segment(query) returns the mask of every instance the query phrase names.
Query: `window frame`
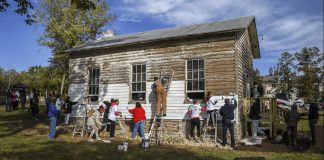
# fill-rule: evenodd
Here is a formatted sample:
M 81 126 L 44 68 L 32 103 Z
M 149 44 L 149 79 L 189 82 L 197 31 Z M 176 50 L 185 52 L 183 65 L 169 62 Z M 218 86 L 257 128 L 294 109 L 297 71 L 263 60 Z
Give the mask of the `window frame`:
M 185 64 L 185 101 L 183 102 L 188 103 L 192 103 L 189 98 L 188 93 L 203 93 L 205 97 L 206 87 L 206 60 L 201 58 L 195 58 L 193 59 L 186 59 Z M 198 69 L 194 69 L 190 72 L 192 72 L 192 78 L 190 79 L 188 79 L 188 62 L 191 61 L 196 61 L 194 60 L 198 60 L 198 66 L 197 64 Z M 198 81 L 198 90 L 194 90 L 188 91 L 188 82 L 189 80 L 194 81 Z M 199 85 L 199 81 L 200 81 L 203 80 L 203 85 L 204 89 L 203 90 L 199 90 L 200 86 Z M 199 70 L 196 72 L 198 72 L 197 79 L 194 79 L 193 74 L 193 73 L 195 70 Z M 202 71 L 199 67 L 199 61 L 203 61 L 203 69 Z M 201 79 L 200 76 L 200 72 L 203 71 L 204 76 Z M 193 67 L 193 62 L 192 64 L 192 69 Z
M 100 67 L 91 67 L 89 68 L 88 69 L 88 76 L 87 89 L 88 97 L 90 97 L 92 99 L 91 97 L 96 97 L 97 101 L 99 100 L 100 90 L 100 78 L 101 74 Z M 98 69 L 98 75 L 93 76 L 90 74 L 96 73 L 97 71 L 93 71 Z M 93 88 L 98 88 L 97 89 L 96 91 L 96 89 L 93 91 Z M 91 89 L 89 88 L 94 87 Z M 90 92 L 91 90 L 92 92 Z M 95 92 L 97 91 L 97 93 Z
M 130 95 L 129 104 L 132 104 L 136 102 L 142 102 L 140 103 L 145 104 L 146 100 L 146 96 L 147 78 L 147 64 L 145 63 L 133 63 L 135 64 L 131 64 L 131 68 L 130 83 Z M 133 98 L 133 94 L 136 93 L 134 94 L 138 93 L 139 94 L 144 93 L 144 97 L 143 100 L 134 100 Z M 136 86 L 136 91 L 133 91 L 133 84 L 141 84 L 141 87 L 139 88 L 143 89 L 143 82 L 144 84 L 144 90 L 138 91 L 137 87 Z M 137 71 L 137 66 L 141 66 L 141 72 L 139 73 Z M 135 72 L 134 74 L 133 67 L 136 66 L 136 74 Z M 141 74 L 140 75 L 140 81 L 138 81 L 138 74 Z M 143 66 L 145 66 L 145 72 L 143 72 Z M 145 79 L 143 79 L 143 73 L 145 73 Z M 133 81 L 134 77 L 132 76 L 135 74 L 135 81 Z

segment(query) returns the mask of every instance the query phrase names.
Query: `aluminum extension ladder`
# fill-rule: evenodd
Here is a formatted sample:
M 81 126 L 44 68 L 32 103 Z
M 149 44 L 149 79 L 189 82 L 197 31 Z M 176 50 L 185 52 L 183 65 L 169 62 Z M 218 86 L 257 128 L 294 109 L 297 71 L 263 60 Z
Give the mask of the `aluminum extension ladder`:
M 151 125 L 149 133 L 150 140 L 150 144 L 154 139 L 156 144 L 161 144 L 162 140 L 163 121 L 163 116 L 155 114 L 154 118 Z

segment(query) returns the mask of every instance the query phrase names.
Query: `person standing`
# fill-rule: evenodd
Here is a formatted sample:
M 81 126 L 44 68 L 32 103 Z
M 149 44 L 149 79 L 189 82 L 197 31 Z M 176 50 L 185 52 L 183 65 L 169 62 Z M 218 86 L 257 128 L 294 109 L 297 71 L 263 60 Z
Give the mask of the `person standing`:
M 291 106 L 291 110 L 286 113 L 285 119 L 287 124 L 289 144 L 287 145 L 292 146 L 296 146 L 297 136 L 297 130 L 298 122 L 300 119 L 300 114 L 297 110 L 297 106 L 295 104 Z
M 58 110 L 57 110 L 55 105 L 56 101 L 55 97 L 54 99 L 53 97 L 51 100 L 50 106 L 49 104 L 48 116 L 50 120 L 50 130 L 48 136 L 49 139 L 53 141 L 55 139 L 56 127 L 57 121 L 56 123 L 57 118 L 56 114 L 58 114 Z
M 65 101 L 65 114 L 64 112 L 65 116 L 64 123 L 63 125 L 68 125 L 70 116 L 72 112 L 72 106 L 78 103 L 79 102 L 74 102 L 70 101 L 70 97 L 68 95 Z
M 17 110 L 18 108 L 18 102 L 17 93 L 15 89 L 13 89 L 11 93 L 11 101 L 13 110 Z
M 260 112 L 260 99 L 257 98 L 253 104 L 250 108 L 249 117 L 252 121 L 252 142 L 256 142 L 257 135 L 258 133 L 263 137 L 261 138 L 266 138 L 265 135 L 265 134 L 261 128 L 259 127 L 260 117 L 261 119 Z
M 206 97 L 207 115 L 207 119 L 208 121 L 211 120 L 212 122 L 212 127 L 215 127 L 215 106 L 218 101 L 213 98 L 212 96 L 212 92 L 208 91 L 208 93 Z M 207 122 L 207 127 L 209 123 L 209 122 Z
M 26 106 L 26 91 L 27 90 L 23 89 L 21 91 L 21 98 L 20 96 L 21 102 L 21 108 L 24 110 Z
M 310 102 L 309 115 L 308 113 L 309 126 L 311 133 L 311 141 L 314 142 L 315 142 L 316 139 L 315 134 L 315 125 L 316 125 L 318 121 L 319 115 L 318 111 L 319 111 L 317 104 L 312 102 L 311 104 Z
M 156 111 L 157 115 L 161 115 L 160 111 L 161 109 L 161 102 L 162 104 L 163 116 L 166 116 L 166 91 L 163 85 L 162 80 L 157 77 L 154 77 L 154 83 L 155 89 L 153 91 L 155 90 L 156 96 Z
M 117 99 L 115 100 L 111 103 L 111 106 L 109 110 L 108 121 L 109 123 L 110 121 L 110 138 L 114 138 L 115 130 L 115 128 L 116 116 L 120 115 L 120 112 L 118 112 L 118 108 L 119 100 Z
M 140 131 L 142 139 L 144 139 L 144 132 L 146 117 L 144 108 L 142 107 L 140 102 L 136 102 L 136 107 L 132 109 L 128 109 L 129 113 L 133 114 L 134 127 L 132 131 L 132 139 L 134 139 L 137 133 L 139 127 L 140 129 Z
M 57 94 L 56 97 L 56 101 L 55 105 L 57 110 L 58 110 L 57 119 L 57 124 L 61 123 L 60 122 L 60 116 L 62 105 L 61 95 L 59 94 Z
M 188 109 L 188 110 L 191 114 L 191 125 L 190 134 L 191 138 L 192 138 L 197 141 L 198 141 L 194 136 L 194 129 L 196 126 L 197 133 L 197 137 L 200 138 L 200 119 L 201 107 L 199 103 L 198 105 L 198 100 L 194 99 L 196 100 L 193 100 L 193 105 L 190 105 Z
M 223 141 L 222 145 L 225 146 L 227 143 L 227 129 L 229 129 L 231 138 L 231 144 L 232 148 L 235 144 L 234 133 L 234 110 L 236 109 L 237 105 L 236 99 L 235 101 L 234 99 L 234 104 L 230 104 L 230 99 L 225 99 L 225 105 L 220 108 L 220 114 L 222 117 L 223 136 Z
M 33 92 L 31 102 L 31 107 L 30 105 L 32 117 L 37 120 L 39 119 L 38 112 L 39 114 L 39 105 L 38 107 L 39 102 L 39 98 L 37 93 L 36 90 L 33 90 Z
M 45 103 L 46 107 L 45 114 L 49 113 L 48 112 L 48 108 L 51 101 L 52 95 L 50 92 L 49 94 L 45 99 Z
M 12 107 L 11 94 L 11 90 L 9 89 L 6 94 L 6 110 L 7 112 L 11 112 L 12 111 Z
M 93 139 L 92 138 L 95 133 L 96 139 L 97 140 L 101 140 L 101 139 L 98 134 L 98 129 L 101 128 L 102 124 L 100 121 L 100 114 L 104 112 L 104 107 L 100 106 L 98 110 L 94 110 L 96 111 L 88 118 L 87 123 L 88 127 L 92 130 L 89 137 L 88 141 L 91 142 L 93 142 Z

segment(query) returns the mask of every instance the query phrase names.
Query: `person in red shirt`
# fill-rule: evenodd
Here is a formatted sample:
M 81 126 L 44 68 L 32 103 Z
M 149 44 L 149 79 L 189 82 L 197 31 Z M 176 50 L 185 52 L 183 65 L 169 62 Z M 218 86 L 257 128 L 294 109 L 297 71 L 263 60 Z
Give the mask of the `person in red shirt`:
M 132 114 L 133 114 L 133 120 L 135 124 L 135 125 L 132 131 L 132 139 L 134 139 L 137 133 L 138 129 L 139 128 L 140 128 L 140 132 L 143 140 L 144 136 L 145 120 L 146 120 L 145 111 L 143 107 L 142 107 L 140 102 L 136 102 L 136 107 L 132 109 L 127 110 Z

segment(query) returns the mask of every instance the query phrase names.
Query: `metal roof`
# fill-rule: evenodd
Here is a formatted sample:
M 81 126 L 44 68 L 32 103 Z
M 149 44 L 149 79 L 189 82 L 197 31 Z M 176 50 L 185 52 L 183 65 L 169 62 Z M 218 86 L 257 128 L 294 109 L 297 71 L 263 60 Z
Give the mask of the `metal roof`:
M 228 31 L 241 29 L 246 28 L 252 23 L 255 18 L 254 16 L 245 16 L 247 17 L 242 17 L 235 19 L 228 20 L 209 23 L 201 24 L 186 26 L 170 28 L 160 29 L 134 33 L 115 36 L 113 37 L 105 38 L 98 40 L 91 41 L 80 46 L 68 50 L 65 52 L 75 52 L 84 50 L 104 48 L 109 47 L 127 45 L 138 43 L 142 43 L 155 41 L 162 40 L 179 37 L 191 36 L 210 33 L 214 33 Z

